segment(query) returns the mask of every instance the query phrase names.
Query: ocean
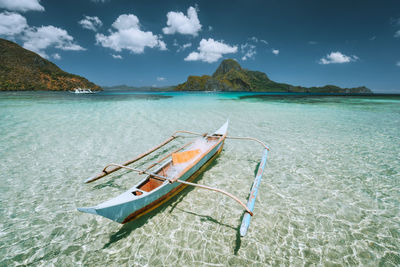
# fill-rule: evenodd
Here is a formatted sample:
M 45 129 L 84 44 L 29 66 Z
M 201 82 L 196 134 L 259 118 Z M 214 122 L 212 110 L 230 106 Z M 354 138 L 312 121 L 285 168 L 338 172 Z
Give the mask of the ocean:
M 260 96 L 242 93 L 162 93 L 103 92 L 95 94 L 73 94 L 66 92 L 1 92 L 0 97 L 0 266 L 26 265 L 41 266 L 122 266 L 172 266 L 351 265 L 384 266 L 399 266 L 400 260 L 400 96 L 361 97 L 281 95 Z M 102 217 L 78 212 L 75 208 L 98 204 L 123 192 L 143 178 L 131 172 L 121 171 L 90 184 L 83 184 L 84 180 L 100 171 L 109 163 L 121 163 L 157 145 L 177 130 L 212 132 L 224 123 L 229 118 L 229 135 L 255 137 L 265 142 L 271 148 L 247 237 L 240 238 L 239 231 L 243 210 L 241 206 L 223 195 L 197 188 L 188 188 L 169 202 L 139 220 L 123 225 L 118 224 Z M 223 189 L 246 201 L 263 148 L 255 142 L 227 140 L 221 154 L 195 182 Z M 186 140 L 179 140 L 169 145 L 170 149 L 181 146 Z M 144 166 L 149 161 L 142 161 L 132 166 Z

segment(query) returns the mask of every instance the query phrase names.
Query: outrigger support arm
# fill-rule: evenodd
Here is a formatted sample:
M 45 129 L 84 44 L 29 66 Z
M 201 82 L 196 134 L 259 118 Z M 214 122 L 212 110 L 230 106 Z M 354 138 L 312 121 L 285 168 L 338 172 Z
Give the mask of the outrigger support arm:
M 155 151 L 160 148 L 164 146 L 176 138 L 178 138 L 177 137 L 173 135 L 167 139 L 163 142 L 157 146 L 138 156 L 133 159 L 126 162 L 122 164 L 124 166 L 129 165 L 139 160 Z M 121 169 L 121 167 L 114 165 L 114 167 L 112 168 L 106 169 L 111 165 L 107 165 L 103 170 L 102 172 L 92 177 L 85 180 L 85 183 L 90 183 L 99 179 L 103 177 L 120 169 Z
M 251 210 L 241 201 L 235 196 L 223 190 L 207 186 L 189 182 L 177 179 L 178 180 L 174 181 L 166 176 L 162 176 L 152 172 L 149 172 L 145 170 L 141 170 L 118 164 L 112 163 L 108 165 L 107 164 L 106 168 L 110 166 L 115 166 L 115 167 L 128 169 L 132 171 L 138 172 L 138 173 L 150 175 L 150 176 L 163 181 L 167 181 L 171 183 L 177 182 L 191 186 L 198 187 L 209 190 L 221 193 L 226 195 L 231 198 L 237 202 L 252 216 L 253 216 L 253 214 Z
M 204 133 L 204 134 L 188 131 L 181 130 L 174 132 L 172 136 L 178 137 L 175 135 L 178 133 L 184 133 L 191 134 L 199 136 L 203 136 L 203 137 L 207 136 L 207 133 Z
M 245 140 L 250 140 L 255 141 L 261 144 L 265 149 L 269 151 L 270 150 L 268 146 L 266 144 L 259 140 L 255 138 L 249 137 L 236 137 L 228 136 L 225 138 L 230 139 Z
M 184 181 L 178 179 L 177 182 L 192 186 L 198 187 L 221 193 L 224 194 L 233 199 L 237 202 L 252 216 L 253 216 L 253 212 L 241 201 L 235 196 L 223 190 L 207 186 L 193 183 L 188 182 Z
M 202 136 L 207 136 L 207 133 L 203 134 L 187 131 L 179 130 L 181 131 L 176 131 L 167 139 L 163 142 L 157 146 L 138 156 L 133 159 L 123 163 L 122 165 L 125 166 L 129 165 L 139 160 L 152 153 L 160 148 L 164 146 L 173 140 L 179 137 L 184 137 L 182 136 L 177 136 L 178 133 L 185 133 L 197 135 Z M 109 174 L 121 169 L 121 167 L 115 166 L 115 164 L 113 168 L 106 169 L 110 166 L 108 164 L 102 171 L 102 172 L 96 175 L 85 180 L 85 183 L 90 183 L 106 176 Z
M 255 141 L 262 145 L 263 147 L 269 151 L 270 150 L 268 146 L 264 143 L 258 139 L 251 137 L 242 137 L 226 136 L 226 139 L 230 139 L 245 140 L 250 140 Z M 171 136 L 176 136 L 177 133 L 185 133 L 200 136 L 208 136 L 207 134 L 203 134 L 195 132 L 187 131 L 177 131 Z

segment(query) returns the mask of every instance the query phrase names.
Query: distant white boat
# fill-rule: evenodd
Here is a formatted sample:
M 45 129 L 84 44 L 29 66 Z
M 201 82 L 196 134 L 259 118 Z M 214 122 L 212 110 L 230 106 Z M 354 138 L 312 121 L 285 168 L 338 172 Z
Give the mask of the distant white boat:
M 94 92 L 90 89 L 86 88 L 77 88 L 72 91 L 70 91 L 71 93 L 80 94 L 89 94 L 96 93 Z

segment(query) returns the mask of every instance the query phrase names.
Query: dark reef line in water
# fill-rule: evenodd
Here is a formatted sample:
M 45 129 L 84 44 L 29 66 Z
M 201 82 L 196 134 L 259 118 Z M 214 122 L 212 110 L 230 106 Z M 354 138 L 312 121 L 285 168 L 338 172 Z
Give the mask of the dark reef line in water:
M 350 97 L 361 98 L 371 98 L 375 99 L 382 98 L 399 98 L 400 100 L 400 94 L 384 94 L 380 93 L 364 94 L 360 94 L 338 93 L 340 94 L 332 93 L 288 93 L 282 94 L 278 93 L 274 94 L 261 94 L 247 95 L 241 96 L 238 98 L 243 99 L 253 99 L 251 98 L 260 99 L 276 99 L 283 98 L 281 99 L 288 98 L 312 98 L 319 97 L 317 98 L 330 97 L 347 97 L 352 98 Z

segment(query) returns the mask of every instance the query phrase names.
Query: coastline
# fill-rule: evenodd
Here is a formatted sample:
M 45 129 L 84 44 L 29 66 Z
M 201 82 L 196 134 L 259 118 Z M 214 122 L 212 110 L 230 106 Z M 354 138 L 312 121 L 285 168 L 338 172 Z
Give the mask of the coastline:
M 244 98 L 258 97 L 287 96 L 289 97 L 294 96 L 322 96 L 353 97 L 400 97 L 400 93 L 396 94 L 397 93 L 333 93 L 291 92 L 275 92 L 265 91 L 261 92 L 241 91 L 204 91 L 200 90 L 196 91 L 195 90 L 185 91 L 175 91 L 167 90 L 169 91 L 149 90 L 103 90 L 101 91 L 95 91 L 94 94 L 85 94 L 83 95 L 111 94 L 136 94 L 134 93 L 143 94 L 161 94 L 165 93 L 172 94 L 170 93 L 183 94 L 248 94 Z M 0 93 L 29 93 L 33 92 L 50 93 L 70 93 L 73 95 L 81 95 L 83 94 L 74 94 L 69 91 L 49 90 L 0 90 Z

